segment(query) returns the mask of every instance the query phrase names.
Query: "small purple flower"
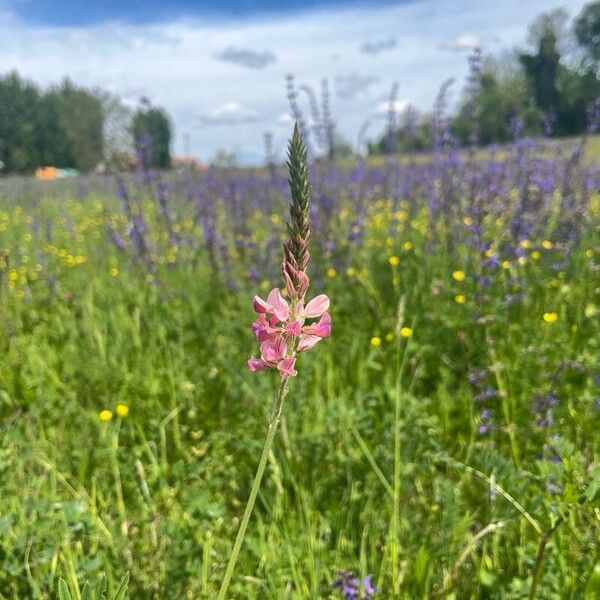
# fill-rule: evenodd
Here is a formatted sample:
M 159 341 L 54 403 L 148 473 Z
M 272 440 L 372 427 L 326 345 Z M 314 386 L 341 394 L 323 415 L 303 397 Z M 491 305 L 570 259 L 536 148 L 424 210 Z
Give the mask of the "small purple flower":
M 365 591 L 365 600 L 370 600 L 375 593 L 379 591 L 377 586 L 373 585 L 371 580 L 373 575 L 368 574 L 363 580 L 363 584 Z
M 562 492 L 561 487 L 554 483 L 555 482 L 548 481 L 546 485 L 546 488 L 549 493 L 553 495 L 557 495 L 561 493 Z
M 479 425 L 478 430 L 481 435 L 485 435 L 491 432 L 495 427 L 492 416 L 491 410 L 485 407 L 481 412 Z
M 336 580 L 332 583 L 332 587 L 340 589 L 344 597 L 344 600 L 371 600 L 375 594 L 380 590 L 372 583 L 372 575 L 368 575 L 363 579 L 362 584 L 357 576 L 351 571 L 344 570 L 339 572 Z
M 483 390 L 475 396 L 475 402 L 481 402 L 493 399 L 497 397 L 499 393 L 495 389 L 488 387 Z
M 595 385 L 600 386 L 600 374 L 597 374 L 593 376 L 592 379 L 595 384 Z
M 358 600 L 358 594 L 360 593 L 359 580 L 352 571 L 345 571 L 345 570 L 338 573 L 338 577 L 332 584 L 332 588 L 340 588 L 345 600 Z
M 487 369 L 482 369 L 480 370 L 474 370 L 469 373 L 468 378 L 469 384 L 476 385 L 489 374 Z
M 500 263 L 500 257 L 499 253 L 495 252 L 489 257 L 485 260 L 483 261 L 482 266 L 486 268 L 495 269 Z
M 550 392 L 540 395 L 534 397 L 531 403 L 532 411 L 537 415 L 537 419 L 536 423 L 539 428 L 547 428 L 553 425 L 555 421 L 553 413 L 553 409 L 557 408 L 560 402 L 556 392 L 550 390 Z

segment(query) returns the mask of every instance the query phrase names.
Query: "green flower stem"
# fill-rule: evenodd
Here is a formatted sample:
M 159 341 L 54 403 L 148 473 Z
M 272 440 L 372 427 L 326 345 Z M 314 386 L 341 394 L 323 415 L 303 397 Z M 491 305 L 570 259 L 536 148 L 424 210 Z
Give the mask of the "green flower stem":
M 234 545 L 220 589 L 218 600 L 225 600 L 228 589 L 238 558 L 259 489 L 265 469 L 269 454 L 271 450 L 282 412 L 283 401 L 288 391 L 287 378 L 284 378 L 281 383 L 278 394 L 273 404 L 271 417 L 269 421 L 268 430 L 259 464 L 256 473 Z

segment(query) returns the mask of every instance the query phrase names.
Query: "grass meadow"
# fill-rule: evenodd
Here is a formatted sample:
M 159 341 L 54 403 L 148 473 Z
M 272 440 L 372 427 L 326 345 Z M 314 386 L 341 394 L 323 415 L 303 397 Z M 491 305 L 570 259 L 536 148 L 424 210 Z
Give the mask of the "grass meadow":
M 259 496 L 230 590 L 231 599 L 341 599 L 332 583 L 343 569 L 374 577 L 380 598 L 600 599 L 600 179 L 595 160 L 581 162 L 569 146 L 539 149 L 539 143 L 521 139 L 499 157 L 476 158 L 443 151 L 427 160 L 312 166 L 311 291 L 331 297 L 332 335 L 299 359 Z M 249 372 L 245 363 L 254 350 L 252 297 L 284 284 L 279 270 L 289 199 L 285 169 L 212 170 L 199 175 L 142 174 L 123 181 L 83 179 L 43 184 L 4 181 L 0 197 L 0 599 L 85 598 L 103 578 L 111 599 L 128 574 L 120 596 L 135 599 L 216 598 L 260 454 L 278 374 Z

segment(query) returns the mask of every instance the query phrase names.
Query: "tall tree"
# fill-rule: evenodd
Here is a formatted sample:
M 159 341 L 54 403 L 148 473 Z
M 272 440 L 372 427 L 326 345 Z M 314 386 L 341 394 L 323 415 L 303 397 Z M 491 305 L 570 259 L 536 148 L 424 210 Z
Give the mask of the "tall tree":
M 579 44 L 586 52 L 589 58 L 595 63 L 600 62 L 600 2 L 596 1 L 584 6 L 574 25 L 574 33 Z
M 141 108 L 137 110 L 133 118 L 133 133 L 136 150 L 146 167 L 169 168 L 171 163 L 170 151 L 171 135 L 171 126 L 167 115 L 163 109 L 153 107 L 147 99 L 143 99 Z
M 38 140 L 41 134 L 40 126 L 44 126 L 40 119 L 41 97 L 38 89 L 35 85 L 20 78 L 16 71 L 0 78 L 0 135 L 0 160 L 4 163 L 6 172 L 24 172 L 31 169 L 39 163 Z
M 560 96 L 558 88 L 558 76 L 560 57 L 558 46 L 559 37 L 555 23 L 549 15 L 543 15 L 531 28 L 531 32 L 537 39 L 537 52 L 533 54 L 522 53 L 519 58 L 530 86 L 535 105 L 544 111 L 557 110 L 560 100 Z
M 103 141 L 104 113 L 101 100 L 98 94 L 76 86 L 70 80 L 65 80 L 61 85 L 53 88 L 47 93 L 47 99 L 57 107 L 59 127 L 64 131 L 63 143 L 66 143 L 71 154 L 71 164 L 57 166 L 72 166 L 80 170 L 86 171 L 92 169 L 103 160 Z

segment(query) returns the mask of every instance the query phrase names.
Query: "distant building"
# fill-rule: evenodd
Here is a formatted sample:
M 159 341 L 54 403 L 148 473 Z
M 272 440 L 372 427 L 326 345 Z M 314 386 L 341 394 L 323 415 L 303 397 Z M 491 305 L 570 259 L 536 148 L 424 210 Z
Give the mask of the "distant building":
M 35 171 L 35 178 L 39 180 L 44 180 L 48 181 L 62 178 L 78 176 L 79 172 L 78 170 L 70 168 L 63 169 L 52 166 L 45 166 L 43 167 L 38 167 Z
M 181 170 L 184 169 L 197 170 L 202 171 L 207 170 L 209 166 L 196 158 L 192 156 L 173 156 L 171 159 L 171 165 L 173 169 Z

